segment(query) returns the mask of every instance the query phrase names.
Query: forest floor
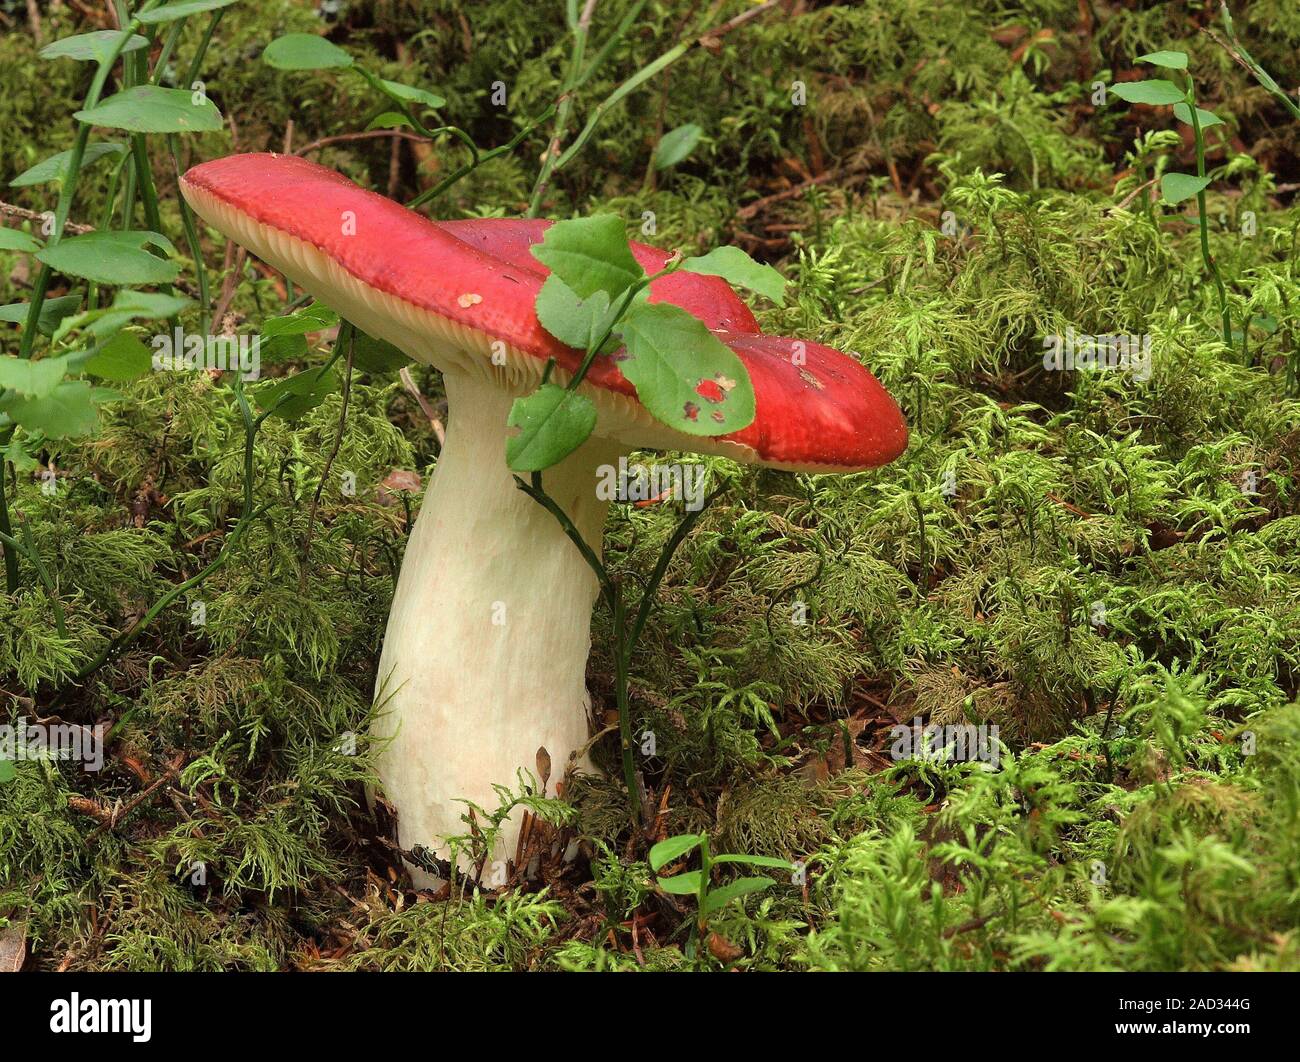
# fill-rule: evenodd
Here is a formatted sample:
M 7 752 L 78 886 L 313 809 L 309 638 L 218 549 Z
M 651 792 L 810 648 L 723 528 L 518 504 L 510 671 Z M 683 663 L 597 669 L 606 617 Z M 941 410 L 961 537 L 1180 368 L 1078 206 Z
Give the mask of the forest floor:
M 754 303 L 764 329 L 854 352 L 900 403 L 912 434 L 907 453 L 881 470 L 813 477 L 690 458 L 733 486 L 700 518 L 671 564 L 632 667 L 631 715 L 656 748 L 638 767 L 654 815 L 647 830 L 630 828 L 615 739 L 596 744 L 597 773 L 530 805 L 540 817 L 532 872 L 429 892 L 412 887 L 385 816 L 364 799 L 375 776 L 367 735 L 381 638 L 412 514 L 437 460 L 443 392 L 435 371 L 356 372 L 348 395 L 332 390 L 295 421 L 267 420 L 246 478 L 244 424 L 227 375 L 159 373 L 117 383 L 84 432 L 12 430 L 0 395 L 7 506 L 20 551 L 16 589 L 0 593 L 0 723 L 105 725 L 103 769 L 47 759 L 0 761 L 0 961 L 36 969 L 617 969 L 1292 970 L 1300 968 L 1300 224 L 1300 121 L 1242 62 L 1243 48 L 1295 98 L 1300 11 L 1291 0 L 1257 0 L 1229 32 L 1207 5 L 916 0 L 595 3 L 591 55 L 632 8 L 636 17 L 575 98 L 566 143 L 597 113 L 590 141 L 540 189 L 543 217 L 620 213 L 633 238 L 692 253 L 734 243 L 790 281 L 785 306 Z M 296 292 L 205 228 L 193 255 L 177 200 L 177 170 L 233 151 L 294 150 L 404 202 L 471 160 L 462 142 L 366 128 L 389 105 L 350 70 L 279 71 L 260 59 L 268 42 L 288 32 L 320 33 L 379 75 L 444 97 L 439 117 L 491 148 L 530 128 L 517 148 L 484 162 L 426 208 L 437 218 L 520 215 L 530 206 L 551 125 L 528 126 L 559 93 L 573 46 L 562 2 L 348 3 L 336 14 L 288 0 L 225 7 L 199 68 L 225 123 L 212 133 L 147 139 L 153 202 L 128 150 L 89 160 L 67 220 L 111 229 L 125 212 L 172 242 L 180 292 L 197 299 L 200 260 L 226 323 L 244 335 L 286 311 Z M 72 142 L 94 64 L 37 56 L 51 40 L 114 27 L 99 4 L 0 4 L 0 199 L 8 231 L 38 236 L 60 186 L 13 179 Z M 647 857 L 654 841 L 705 831 L 715 852 L 784 858 L 799 870 L 714 911 L 699 936 L 694 900 L 658 888 Z M 1196 169 L 1196 131 L 1165 107 L 1123 101 L 1115 83 L 1182 76 L 1136 57 L 1182 51 L 1208 126 L 1203 209 L 1161 178 Z M 614 505 L 606 530 L 606 562 L 628 582 L 646 576 L 682 513 L 675 505 Z M 209 22 L 206 12 L 134 52 L 181 89 Z M 617 723 L 609 614 L 597 607 L 588 680 L 598 724 Z M 898 751 L 917 723 L 977 734 L 986 755 L 943 759 Z M 0 243 L 0 305 L 29 303 L 41 264 L 17 239 Z M 267 376 L 326 363 L 334 333 L 323 328 L 287 346 Z M 1104 372 L 1044 358 L 1122 335 L 1129 360 Z M 221 555 L 226 561 L 100 664 L 113 639 Z M 596 105 L 680 42 L 681 54 L 601 113 Z M 88 284 L 56 272 L 48 295 L 82 309 Z M 657 169 L 665 135 L 694 124 L 687 155 Z M 21 311 L 0 316 L 4 355 L 19 354 Z M 321 490 L 327 467 L 351 472 L 355 491 Z M 259 514 L 223 555 L 247 499 Z M 40 338 L 41 365 L 64 339 Z

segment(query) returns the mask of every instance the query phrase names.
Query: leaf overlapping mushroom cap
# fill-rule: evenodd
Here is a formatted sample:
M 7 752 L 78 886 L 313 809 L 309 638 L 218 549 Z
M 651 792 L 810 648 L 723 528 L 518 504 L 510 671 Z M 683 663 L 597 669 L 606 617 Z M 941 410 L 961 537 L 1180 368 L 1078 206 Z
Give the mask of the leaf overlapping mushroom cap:
M 427 335 L 429 350 L 455 351 L 477 370 L 491 374 L 489 359 L 504 343 L 510 371 L 495 374 L 522 393 L 532 389 L 550 357 L 565 375 L 577 371 L 583 354 L 553 337 L 539 323 L 534 304 L 549 271 L 528 250 L 543 239 L 549 221 L 500 219 L 436 222 L 359 186 L 332 170 L 293 156 L 245 153 L 194 166 L 181 180 L 184 197 L 206 221 L 290 276 L 346 316 L 360 308 L 400 323 L 401 335 Z M 749 308 L 723 279 L 680 271 L 653 281 L 649 300 L 673 303 L 699 319 L 742 360 L 750 376 L 755 399 L 755 418 L 746 428 L 713 438 L 679 433 L 652 420 L 636 400 L 636 390 L 619 369 L 620 352 L 595 359 L 581 387 L 601 412 L 601 429 L 627 443 L 718 453 L 755 464 L 806 471 L 852 471 L 893 461 L 906 447 L 907 429 L 897 405 L 873 376 L 852 357 L 818 343 L 763 334 Z M 648 273 L 661 270 L 669 255 L 656 248 L 632 243 L 633 256 Z M 701 410 L 707 411 L 714 382 L 703 378 L 699 388 Z M 439 353 L 427 358 L 439 368 L 449 368 Z M 414 357 L 419 343 L 400 343 Z

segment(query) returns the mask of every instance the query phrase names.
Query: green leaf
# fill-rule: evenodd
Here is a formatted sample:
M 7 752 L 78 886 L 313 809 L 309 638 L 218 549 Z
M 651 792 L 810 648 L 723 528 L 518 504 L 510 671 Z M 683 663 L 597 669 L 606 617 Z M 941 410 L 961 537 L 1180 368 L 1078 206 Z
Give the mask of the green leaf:
M 79 308 L 81 301 L 81 295 L 68 295 L 44 300 L 38 319 L 38 332 L 47 336 L 52 336 L 63 320 Z M 25 324 L 30 303 L 23 302 L 0 306 L 0 321 Z
M 420 103 L 429 108 L 436 109 L 445 106 L 447 101 L 442 97 L 421 88 L 406 85 L 393 81 L 381 79 L 380 83 L 390 97 L 406 102 Z
M 19 230 L 0 226 L 0 250 L 33 253 L 39 251 L 41 245 L 30 235 Z
M 301 335 L 311 332 L 322 331 L 338 325 L 340 317 L 332 310 L 320 302 L 314 302 L 299 311 L 264 321 L 261 330 L 262 338 L 267 339 L 280 336 Z
M 706 917 L 732 901 L 745 895 L 763 890 L 775 884 L 774 880 L 765 876 L 741 878 L 708 892 L 700 912 L 700 917 Z
M 173 281 L 180 272 L 178 264 L 157 257 L 144 249 L 149 244 L 174 255 L 175 249 L 165 237 L 149 231 L 96 231 L 66 239 L 53 246 L 48 246 L 36 254 L 37 260 L 67 275 L 81 277 L 106 285 L 160 284 Z
M 625 222 L 617 215 L 606 214 L 556 222 L 547 229 L 542 242 L 531 247 L 531 253 L 554 273 L 580 298 L 585 299 L 597 291 L 604 291 L 612 300 L 646 275 L 632 254 L 627 238 Z
M 4 355 L 0 355 L 0 390 L 13 391 L 27 398 L 41 397 L 52 392 L 66 376 L 69 368 L 69 356 L 33 360 Z
M 367 131 L 378 129 L 403 128 L 414 128 L 411 122 L 405 115 L 395 111 L 385 111 L 373 118 L 366 126 Z
M 680 268 L 689 272 L 720 277 L 732 284 L 755 292 L 771 300 L 779 306 L 784 304 L 785 278 L 773 267 L 754 261 L 746 252 L 735 246 L 720 246 L 701 256 L 687 258 Z
M 60 323 L 53 336 L 56 342 L 75 329 L 85 328 L 101 342 L 130 321 L 138 319 L 152 320 L 175 316 L 190 305 L 193 300 L 175 295 L 122 289 L 117 292 L 111 305 L 64 318 Z
M 675 861 L 682 856 L 698 847 L 703 841 L 703 835 L 697 834 L 690 835 L 677 835 L 666 839 L 654 845 L 649 851 L 648 860 L 651 869 L 657 873 L 664 866 Z
M 347 52 L 318 35 L 303 33 L 289 33 L 278 38 L 269 43 L 262 54 L 263 61 L 274 68 L 282 70 L 312 70 L 350 67 L 353 63 L 353 57 Z
M 0 401 L 0 412 L 6 413 L 16 422 L 31 431 L 39 431 L 52 440 L 88 435 L 94 432 L 98 424 L 96 404 L 120 398 L 114 391 L 91 387 L 84 379 L 61 382 L 51 393 L 35 398 L 24 398 L 14 394 L 6 394 Z
M 617 325 L 627 347 L 618 367 L 635 387 L 641 403 L 661 422 L 682 433 L 695 436 L 715 436 L 737 431 L 752 423 L 755 413 L 754 395 L 748 373 L 740 359 L 698 319 L 674 305 L 647 302 L 633 305 Z
M 693 151 L 703 134 L 701 127 L 693 123 L 686 123 L 664 134 L 656 148 L 654 159 L 655 170 L 662 170 L 676 165 L 685 159 Z
M 1186 70 L 1188 65 L 1188 58 L 1186 54 L 1180 51 L 1162 50 L 1137 57 L 1137 62 L 1146 63 L 1167 69 Z
M 68 150 L 52 156 L 31 167 L 10 182 L 10 187 L 25 187 L 53 181 L 62 181 L 66 175 L 72 152 Z M 124 144 L 108 141 L 87 144 L 82 157 L 81 172 L 101 158 L 110 155 L 121 155 L 127 150 Z
M 0 759 L 0 783 L 4 783 L 9 781 L 16 777 L 16 770 L 13 763 L 9 760 L 5 759 Z
M 115 382 L 128 382 L 148 375 L 152 369 L 152 356 L 150 350 L 135 336 L 126 332 L 119 332 L 96 350 L 83 366 L 83 371 L 92 375 Z
M 597 291 L 585 299 L 580 299 L 557 275 L 551 274 L 539 290 L 535 306 L 539 321 L 547 332 L 567 345 L 586 352 L 605 334 L 610 310 L 610 298 L 604 291 Z M 607 342 L 607 350 L 618 344 Z
M 126 89 L 112 96 L 90 109 L 75 112 L 74 117 L 85 124 L 126 130 L 137 133 L 179 133 L 219 131 L 223 126 L 223 119 L 217 108 L 206 96 L 200 95 L 200 103 L 194 103 L 194 93 L 188 90 L 163 88 L 151 85 L 142 85 Z
M 1111 90 L 1117 97 L 1128 102 L 1155 105 L 1166 105 L 1184 101 L 1187 94 L 1166 80 L 1146 80 L 1137 82 L 1118 83 L 1111 86 Z
M 726 854 L 713 857 L 713 863 L 737 863 L 786 870 L 793 870 L 793 864 L 782 858 L 754 855 L 732 854 Z
M 508 419 L 508 426 L 519 431 L 507 439 L 506 454 L 508 465 L 514 472 L 539 471 L 555 465 L 583 444 L 592 433 L 598 419 L 594 404 L 584 396 L 551 383 L 545 383 L 533 394 L 514 400 Z
M 1202 129 L 1224 124 L 1223 120 L 1214 113 L 1197 107 L 1196 114 Z M 1179 120 L 1189 125 L 1193 125 L 1191 110 L 1185 102 L 1181 102 L 1173 106 L 1174 116 Z
M 398 370 L 410 363 L 411 359 L 396 346 L 357 330 L 354 337 L 352 354 L 354 366 L 363 371 L 374 374 L 387 374 Z
M 656 883 L 661 890 L 675 895 L 696 895 L 699 889 L 701 877 L 701 872 L 697 870 L 688 872 L 670 877 L 656 877 Z
M 1161 191 L 1163 201 L 1170 204 L 1176 204 L 1196 195 L 1209 185 L 1211 179 L 1183 173 L 1174 172 L 1164 174 L 1161 179 Z
M 79 61 L 105 62 L 110 56 L 117 41 L 123 34 L 118 30 L 101 30 L 64 38 L 45 46 L 38 54 L 43 59 L 68 58 Z M 119 54 L 124 54 L 135 51 L 148 45 L 148 38 L 132 33 Z
M 175 0 L 175 2 L 163 5 L 148 11 L 138 13 L 135 17 L 143 24 L 159 24 L 186 18 L 192 15 L 220 9 L 232 5 L 237 0 Z
M 255 392 L 255 398 L 259 408 L 288 421 L 296 420 L 312 409 L 323 403 L 325 399 L 339 387 L 339 379 L 332 369 L 324 372 L 318 369 L 310 369 L 265 385 Z

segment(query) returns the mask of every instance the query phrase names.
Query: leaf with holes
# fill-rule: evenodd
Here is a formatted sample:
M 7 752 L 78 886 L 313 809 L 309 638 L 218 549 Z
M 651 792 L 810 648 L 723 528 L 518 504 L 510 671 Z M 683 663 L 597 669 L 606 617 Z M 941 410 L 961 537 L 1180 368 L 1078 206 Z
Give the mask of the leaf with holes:
M 153 246 L 174 255 L 175 249 L 165 237 L 149 231 L 96 231 L 66 239 L 53 246 L 48 246 L 36 254 L 37 260 L 66 275 L 80 277 L 102 284 L 111 285 L 159 284 L 173 281 L 179 273 L 179 265 L 154 255 L 144 248 Z
M 740 430 L 754 421 L 755 399 L 748 373 L 741 360 L 698 319 L 685 311 L 668 303 L 635 303 L 616 326 L 627 348 L 617 363 L 626 378 L 635 386 L 639 400 L 658 420 L 680 432 L 694 436 L 717 436 Z

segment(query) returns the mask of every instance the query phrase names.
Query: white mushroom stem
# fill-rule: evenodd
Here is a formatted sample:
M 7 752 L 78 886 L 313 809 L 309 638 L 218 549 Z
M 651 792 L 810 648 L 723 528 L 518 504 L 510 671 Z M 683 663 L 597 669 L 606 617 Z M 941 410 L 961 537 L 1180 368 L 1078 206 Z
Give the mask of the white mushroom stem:
M 372 732 L 382 743 L 378 765 L 385 795 L 398 811 L 399 843 L 408 850 L 419 844 L 448 859 L 447 837 L 470 832 L 463 819 L 469 799 L 490 813 L 500 805 L 493 783 L 516 788 L 520 768 L 536 776 L 537 750 L 545 747 L 553 764 L 551 794 L 572 753 L 588 743 L 589 700 L 585 684 L 592 607 L 598 592 L 597 579 L 555 517 L 518 488 L 504 458 L 511 396 L 490 380 L 450 371 L 444 375 L 449 409 L 445 443 L 407 547 L 391 611 L 376 682 L 380 713 Z M 595 437 L 566 460 L 543 474 L 543 486 L 598 555 L 608 503 L 596 497 L 596 467 L 617 461 L 617 446 Z M 488 860 L 514 858 L 521 816 L 515 812 Z

